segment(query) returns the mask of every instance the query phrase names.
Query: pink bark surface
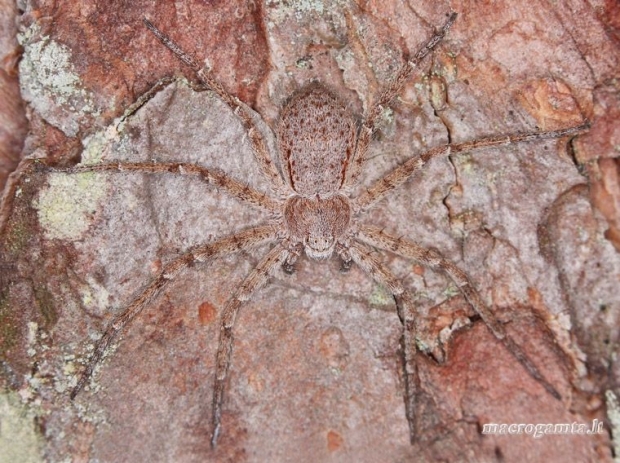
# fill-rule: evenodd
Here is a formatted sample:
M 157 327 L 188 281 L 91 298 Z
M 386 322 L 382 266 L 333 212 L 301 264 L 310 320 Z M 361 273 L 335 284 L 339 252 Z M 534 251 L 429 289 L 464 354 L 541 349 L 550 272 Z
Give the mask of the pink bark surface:
M 17 8 L 11 0 L 0 0 L 0 56 L 0 197 L 9 174 L 14 171 L 19 161 L 22 150 L 24 139 L 28 130 L 27 122 L 24 105 L 19 92 L 18 71 L 18 62 L 21 51 L 16 39 L 17 28 L 16 23 Z
M 180 161 L 215 167 L 263 191 L 270 191 L 257 166 L 243 126 L 232 110 L 209 91 L 195 92 L 183 78 L 166 84 L 131 115 L 126 109 L 164 76 L 195 77 L 142 25 L 144 15 L 211 71 L 226 88 L 275 126 L 281 106 L 298 89 L 315 79 L 332 88 L 360 117 L 384 85 L 453 10 L 460 15 L 445 41 L 422 65 L 381 120 L 357 193 L 405 160 L 435 146 L 492 135 L 571 127 L 589 118 L 592 130 L 572 140 L 551 140 L 484 150 L 436 160 L 386 199 L 362 220 L 441 252 L 467 272 L 489 306 L 563 397 L 560 402 L 549 395 L 493 336 L 446 276 L 385 252 L 379 255 L 416 296 L 421 328 L 417 344 L 429 354 L 418 364 L 425 397 L 419 444 L 410 445 L 405 415 L 400 324 L 392 296 L 356 268 L 343 275 L 336 258 L 320 263 L 302 257 L 293 276 L 280 271 L 243 307 L 237 321 L 233 361 L 224 406 L 222 438 L 216 451 L 210 448 L 213 373 L 221 309 L 268 247 L 190 267 L 165 287 L 117 340 L 86 389 L 72 403 L 68 396 L 95 342 L 111 319 L 133 300 L 166 263 L 189 248 L 263 222 L 269 218 L 201 181 L 178 176 L 119 173 L 67 175 L 22 167 L 9 183 L 9 194 L 0 211 L 0 339 L 1 381 L 39 414 L 36 431 L 43 436 L 42 458 L 52 461 L 341 461 L 345 462 L 456 461 L 612 461 L 611 424 L 606 415 L 605 390 L 620 392 L 619 336 L 620 300 L 618 129 L 619 9 L 616 2 L 329 1 L 271 2 L 78 2 L 32 1 L 18 21 L 23 48 L 19 82 L 31 125 L 24 152 L 63 166 L 79 161 Z M 487 423 L 591 423 L 595 418 L 606 422 L 604 433 L 592 435 L 488 435 L 481 432 Z

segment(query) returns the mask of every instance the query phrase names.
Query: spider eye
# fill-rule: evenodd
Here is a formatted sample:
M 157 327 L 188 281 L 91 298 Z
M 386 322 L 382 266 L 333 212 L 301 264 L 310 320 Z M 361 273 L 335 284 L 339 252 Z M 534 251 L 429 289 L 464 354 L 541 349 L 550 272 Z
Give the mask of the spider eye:
M 310 258 L 323 260 L 329 258 L 333 252 L 335 240 L 333 236 L 327 235 L 315 234 L 311 233 L 305 240 L 305 247 L 306 253 Z

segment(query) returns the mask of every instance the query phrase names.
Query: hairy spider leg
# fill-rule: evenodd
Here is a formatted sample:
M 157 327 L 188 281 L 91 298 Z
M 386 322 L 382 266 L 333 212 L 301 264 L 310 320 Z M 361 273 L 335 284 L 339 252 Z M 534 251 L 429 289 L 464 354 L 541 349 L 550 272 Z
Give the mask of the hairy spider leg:
M 231 107 L 244 123 L 258 163 L 261 171 L 269 181 L 277 194 L 289 194 L 289 190 L 270 156 L 267 144 L 262 134 L 258 128 L 254 117 L 247 106 L 236 97 L 227 92 L 221 84 L 208 72 L 202 67 L 197 64 L 195 60 L 148 20 L 143 18 L 144 24 L 175 56 L 192 69 L 201 82 L 206 85 L 212 90 L 227 104 Z
M 353 200 L 353 207 L 356 211 L 369 209 L 393 190 L 399 187 L 419 171 L 432 159 L 439 156 L 455 154 L 496 146 L 504 146 L 518 143 L 559 138 L 570 135 L 575 135 L 587 131 L 590 127 L 589 121 L 585 121 L 581 125 L 552 131 L 520 133 L 487 137 L 462 143 L 448 144 L 432 148 L 418 156 L 412 157 L 381 178 L 377 180 L 359 196 Z
M 131 304 L 118 315 L 114 319 L 107 327 L 102 337 L 97 341 L 93 353 L 89 359 L 85 368 L 70 395 L 73 400 L 90 378 L 96 366 L 100 362 L 109 346 L 116 337 L 144 308 L 162 289 L 184 269 L 196 262 L 202 262 L 222 256 L 250 249 L 266 243 L 273 242 L 277 237 L 277 231 L 270 225 L 250 228 L 246 230 L 210 243 L 198 246 L 190 250 L 166 264 L 159 274 L 140 294 Z
M 254 189 L 247 184 L 237 180 L 217 169 L 210 169 L 193 164 L 187 163 L 166 162 L 158 163 L 114 161 L 106 163 L 76 166 L 69 168 L 53 168 L 54 172 L 76 173 L 112 171 L 121 172 L 130 172 L 162 174 L 168 173 L 185 176 L 197 176 L 204 182 L 220 188 L 231 196 L 256 208 L 272 213 L 281 210 L 281 203 L 268 195 Z
M 406 239 L 392 236 L 380 229 L 375 227 L 366 226 L 360 228 L 356 237 L 363 242 L 377 248 L 386 250 L 395 254 L 411 259 L 435 270 L 441 271 L 454 281 L 460 291 L 474 310 L 482 319 L 493 335 L 497 338 L 525 369 L 531 377 L 537 381 L 544 389 L 556 399 L 561 400 L 561 396 L 554 386 L 548 381 L 525 352 L 507 333 L 503 326 L 484 302 L 466 274 L 452 262 L 444 258 L 436 251 L 426 249 Z M 405 345 L 405 367 L 407 416 L 410 428 L 411 443 L 415 442 L 417 435 L 417 419 L 415 413 L 415 407 L 420 398 L 412 396 L 421 394 L 419 386 L 419 379 L 412 376 L 417 371 L 417 367 L 412 364 L 415 354 L 412 350 L 416 350 L 415 337 L 415 319 L 412 310 L 404 310 L 403 314 L 404 334 Z M 404 307 L 411 307 L 411 298 L 406 295 L 402 298 L 402 293 L 395 292 L 393 288 L 398 288 L 394 283 L 382 281 L 382 275 L 373 269 L 367 272 L 377 281 L 387 286 L 396 298 L 400 297 Z
M 375 99 L 360 128 L 356 150 L 343 187 L 349 187 L 353 186 L 358 182 L 359 176 L 363 169 L 366 159 L 368 148 L 372 139 L 372 135 L 376 129 L 376 124 L 377 120 L 383 111 L 392 101 L 396 97 L 423 59 L 434 49 L 440 44 L 457 18 L 457 13 L 452 12 L 442 27 L 437 31 L 431 37 L 404 66 L 401 67 L 395 78 L 391 80 Z
M 231 362 L 231 357 L 233 346 L 233 330 L 239 308 L 244 302 L 248 301 L 253 293 L 266 284 L 270 275 L 279 267 L 283 265 L 290 252 L 280 244 L 274 247 L 249 274 L 243 282 L 241 286 L 227 303 L 222 314 L 219 343 L 216 359 L 216 369 L 213 398 L 212 417 L 213 432 L 210 445 L 215 449 L 221 430 L 221 418 L 223 399 L 228 374 Z
M 405 411 L 410 433 L 410 441 L 413 445 L 417 440 L 420 419 L 418 406 L 422 393 L 418 371 L 416 339 L 416 320 L 413 299 L 400 280 L 380 261 L 372 256 L 364 244 L 357 241 L 352 241 L 348 250 L 350 256 L 355 263 L 375 281 L 388 289 L 393 295 L 396 301 L 399 317 L 402 323 L 402 342 L 404 357 L 405 403 Z

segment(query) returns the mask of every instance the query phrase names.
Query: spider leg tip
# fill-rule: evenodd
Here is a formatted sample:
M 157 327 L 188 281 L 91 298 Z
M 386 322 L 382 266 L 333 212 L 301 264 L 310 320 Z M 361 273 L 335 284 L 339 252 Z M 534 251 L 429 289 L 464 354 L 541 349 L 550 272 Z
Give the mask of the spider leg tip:
M 560 401 L 562 401 L 562 397 L 558 391 L 552 386 L 548 384 L 548 388 L 547 388 L 551 395 L 556 399 Z
M 150 30 L 156 35 L 161 34 L 161 31 L 145 16 L 143 16 L 142 20 L 145 26 Z
M 210 443 L 211 445 L 212 450 L 216 450 L 220 431 L 220 425 L 218 424 L 215 428 L 212 435 Z

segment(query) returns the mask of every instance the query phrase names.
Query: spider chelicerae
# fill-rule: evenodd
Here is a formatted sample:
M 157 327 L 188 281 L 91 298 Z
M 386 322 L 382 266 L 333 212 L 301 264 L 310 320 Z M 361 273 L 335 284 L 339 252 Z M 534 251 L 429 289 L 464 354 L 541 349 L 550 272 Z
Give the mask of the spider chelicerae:
M 422 61 L 443 39 L 457 18 L 453 12 L 444 24 L 397 73 L 379 95 L 359 122 L 339 99 L 322 84 L 315 82 L 296 92 L 282 108 L 275 132 L 278 143 L 278 153 L 271 153 L 254 117 L 237 98 L 231 95 L 187 54 L 145 18 L 144 23 L 162 43 L 195 72 L 199 80 L 233 108 L 245 126 L 260 169 L 273 188 L 270 194 L 263 193 L 217 170 L 186 163 L 165 163 L 119 162 L 79 166 L 61 170 L 68 172 L 116 171 L 177 174 L 197 177 L 242 201 L 271 214 L 275 220 L 193 248 L 166 264 L 159 274 L 125 310 L 113 320 L 97 343 L 91 357 L 71 394 L 73 399 L 86 384 L 111 343 L 124 328 L 168 282 L 193 263 L 247 250 L 264 244 L 274 244 L 234 293 L 222 311 L 219 344 L 216 359 L 212 411 L 212 430 L 211 443 L 215 447 L 221 432 L 221 419 L 226 382 L 231 362 L 235 321 L 240 307 L 260 288 L 266 284 L 270 275 L 280 266 L 288 273 L 293 272 L 296 260 L 303 254 L 314 260 L 324 260 L 337 254 L 345 271 L 355 264 L 394 295 L 403 328 L 405 406 L 412 444 L 417 439 L 419 423 L 418 406 L 421 396 L 416 365 L 416 313 L 412 296 L 405 286 L 373 253 L 374 249 L 384 250 L 418 262 L 446 274 L 457 286 L 477 314 L 533 378 L 537 380 L 551 395 L 559 399 L 559 394 L 520 347 L 507 334 L 505 329 L 486 305 L 466 274 L 436 251 L 424 248 L 405 238 L 390 235 L 380 228 L 360 224 L 358 218 L 423 168 L 431 159 L 486 147 L 574 135 L 587 130 L 588 123 L 560 130 L 496 136 L 460 143 L 438 146 L 408 160 L 355 196 L 351 192 L 358 183 L 377 124 L 383 111 L 396 96 Z

